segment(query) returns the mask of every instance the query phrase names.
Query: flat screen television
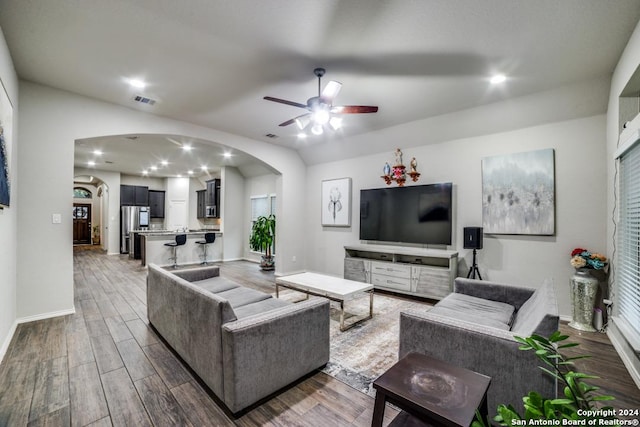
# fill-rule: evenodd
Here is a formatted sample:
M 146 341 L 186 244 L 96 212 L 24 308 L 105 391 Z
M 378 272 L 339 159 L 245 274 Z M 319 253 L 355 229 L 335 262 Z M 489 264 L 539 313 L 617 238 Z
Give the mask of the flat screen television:
M 450 245 L 452 238 L 452 183 L 441 183 L 436 184 L 402 187 L 371 189 L 363 189 L 360 193 L 360 240 L 441 245 Z

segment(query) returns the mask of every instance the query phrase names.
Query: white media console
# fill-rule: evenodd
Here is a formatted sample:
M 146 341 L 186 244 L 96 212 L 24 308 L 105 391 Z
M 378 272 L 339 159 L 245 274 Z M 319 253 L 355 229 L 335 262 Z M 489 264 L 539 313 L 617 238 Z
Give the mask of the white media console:
M 452 291 L 453 282 L 457 274 L 457 261 L 458 253 L 454 251 L 409 247 L 374 245 L 360 245 L 345 246 L 344 275 L 345 279 L 374 284 L 374 288 L 433 299 L 442 299 Z

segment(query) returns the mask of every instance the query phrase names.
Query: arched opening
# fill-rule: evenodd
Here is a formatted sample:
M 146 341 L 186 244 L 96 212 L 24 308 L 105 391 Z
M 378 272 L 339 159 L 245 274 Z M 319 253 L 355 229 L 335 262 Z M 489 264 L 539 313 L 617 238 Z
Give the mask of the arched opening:
M 277 198 L 280 173 L 268 164 L 245 152 L 225 145 L 201 139 L 172 134 L 124 134 L 80 139 L 75 140 L 74 159 L 74 174 L 88 176 L 102 180 L 111 192 L 108 205 L 104 206 L 105 215 L 101 225 L 102 246 L 109 254 L 124 253 L 120 240 L 125 240 L 120 213 L 123 206 L 133 204 L 150 206 L 151 218 L 148 226 L 150 230 L 216 230 L 223 234 L 221 259 L 242 259 L 259 260 L 259 255 L 251 251 L 248 244 L 251 221 L 251 197 L 267 195 L 271 198 Z M 221 181 L 221 199 L 216 211 L 206 211 L 206 216 L 200 213 L 200 193 L 206 192 L 208 182 L 215 179 Z M 122 186 L 141 188 L 149 196 L 147 203 L 131 202 L 121 194 Z M 160 200 L 161 206 L 153 205 L 156 197 Z
M 73 193 L 73 208 L 72 212 L 73 228 L 73 245 L 94 245 L 106 250 L 108 249 L 108 243 L 107 233 L 105 233 L 105 227 L 108 208 L 108 201 L 109 187 L 103 180 L 96 176 L 90 175 L 82 175 L 74 174 Z

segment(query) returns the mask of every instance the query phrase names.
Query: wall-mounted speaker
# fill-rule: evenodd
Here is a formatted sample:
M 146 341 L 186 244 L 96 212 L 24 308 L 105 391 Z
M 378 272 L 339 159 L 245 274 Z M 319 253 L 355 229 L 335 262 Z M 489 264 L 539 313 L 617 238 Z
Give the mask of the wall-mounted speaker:
M 483 249 L 483 227 L 465 227 L 463 231 L 464 239 L 464 249 Z

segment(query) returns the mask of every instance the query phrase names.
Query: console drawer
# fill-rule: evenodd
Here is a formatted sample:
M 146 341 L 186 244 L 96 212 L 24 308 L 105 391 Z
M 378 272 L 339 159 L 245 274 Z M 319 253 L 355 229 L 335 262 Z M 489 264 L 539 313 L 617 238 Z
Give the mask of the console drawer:
M 399 265 L 394 263 L 372 262 L 371 265 L 371 273 L 373 274 L 391 276 L 394 278 L 410 279 L 411 275 L 411 267 L 403 265 Z
M 405 278 L 394 276 L 376 274 L 372 274 L 372 283 L 374 287 L 402 290 L 405 291 L 411 291 L 411 281 L 409 277 Z

